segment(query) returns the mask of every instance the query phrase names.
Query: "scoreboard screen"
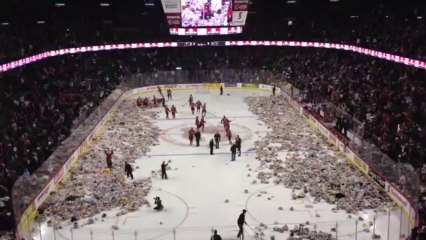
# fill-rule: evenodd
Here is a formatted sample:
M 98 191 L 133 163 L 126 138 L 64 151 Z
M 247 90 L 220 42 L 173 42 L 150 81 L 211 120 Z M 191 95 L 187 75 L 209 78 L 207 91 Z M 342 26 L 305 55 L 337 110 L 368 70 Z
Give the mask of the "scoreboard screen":
M 171 35 L 215 35 L 219 34 L 223 35 L 230 34 L 236 34 L 241 33 L 246 21 L 248 10 L 249 0 L 161 0 L 170 30 Z
M 232 22 L 233 8 L 233 0 L 181 0 L 181 13 L 182 27 L 211 27 L 230 26 Z

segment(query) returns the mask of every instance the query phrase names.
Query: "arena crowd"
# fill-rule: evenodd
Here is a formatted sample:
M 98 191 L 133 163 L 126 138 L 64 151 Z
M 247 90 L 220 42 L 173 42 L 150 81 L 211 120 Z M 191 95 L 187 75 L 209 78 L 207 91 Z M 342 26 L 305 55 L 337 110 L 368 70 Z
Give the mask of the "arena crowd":
M 300 101 L 311 103 L 329 101 L 351 117 L 339 117 L 335 129 L 344 135 L 353 128 L 353 118 L 362 123 L 362 137 L 370 141 L 396 162 L 410 163 L 417 170 L 423 184 L 418 207 L 421 225 L 426 224 L 426 96 L 425 71 L 369 57 L 334 50 L 250 48 L 198 48 L 147 50 L 128 50 L 119 52 L 76 54 L 41 61 L 24 67 L 0 74 L 0 171 L 0 213 L 1 231 L 14 229 L 14 220 L 11 197 L 11 190 L 15 181 L 19 176 L 31 175 L 70 134 L 72 130 L 100 104 L 118 84 L 123 83 L 131 74 L 150 73 L 155 80 L 155 73 L 163 71 L 175 71 L 178 66 L 184 71 L 194 72 L 202 70 L 219 81 L 262 82 L 261 73 L 267 71 L 273 72 L 276 76 L 271 82 L 288 82 L 304 93 Z M 293 40 L 332 42 L 352 44 L 419 59 L 426 60 L 424 41 L 426 32 L 425 21 L 417 8 L 407 8 L 402 14 L 399 9 L 380 6 L 379 10 L 372 9 L 361 14 L 332 17 L 325 14 L 320 22 L 315 15 L 289 23 L 278 20 L 279 24 L 268 24 L 280 15 L 270 14 L 272 19 L 250 19 L 243 35 L 224 37 L 214 37 L 214 39 Z M 160 28 L 144 30 L 143 37 L 124 37 L 114 32 L 112 28 L 89 24 L 97 15 L 77 19 L 67 25 L 50 23 L 43 25 L 32 25 L 27 31 L 11 26 L 0 26 L 0 64 L 47 50 L 85 45 L 124 42 L 161 41 L 191 41 L 187 38 L 169 36 L 164 22 Z M 200 79 L 193 73 L 188 81 L 197 82 L 209 81 L 213 78 Z M 219 73 L 228 69 L 234 70 L 233 76 L 224 76 Z
M 81 118 L 87 117 L 114 88 L 132 74 L 148 73 L 153 76 L 160 71 L 176 71 L 176 67 L 181 67 L 183 71 L 193 69 L 207 71 L 207 77 L 230 69 L 237 70 L 230 76 L 218 76 L 223 81 L 261 82 L 260 73 L 267 71 L 273 72 L 277 78 L 272 82 L 283 81 L 289 82 L 304 93 L 301 100 L 307 102 L 330 101 L 351 116 L 363 123 L 365 129 L 363 137 L 369 140 L 396 161 L 407 162 L 418 168 L 424 182 L 426 178 L 425 155 L 426 129 L 424 125 L 426 118 L 425 86 L 421 80 L 425 75 L 425 71 L 363 56 L 331 50 L 304 49 L 300 50 L 293 49 L 243 48 L 234 49 L 222 48 L 190 48 L 182 49 L 141 50 L 64 56 L 34 64 L 3 74 L 0 83 L 2 89 L 7 89 L 1 96 L 2 109 L 1 172 L 2 196 L 7 196 L 15 180 L 19 175 L 31 175 L 69 134 Z M 342 128 L 351 129 L 351 119 L 343 120 Z M 10 208 L 3 208 L 3 216 L 9 217 Z M 424 214 L 424 197 L 420 204 L 420 213 Z M 189 81 L 201 82 L 210 80 L 193 78 Z M 4 201 L 8 207 L 11 201 Z

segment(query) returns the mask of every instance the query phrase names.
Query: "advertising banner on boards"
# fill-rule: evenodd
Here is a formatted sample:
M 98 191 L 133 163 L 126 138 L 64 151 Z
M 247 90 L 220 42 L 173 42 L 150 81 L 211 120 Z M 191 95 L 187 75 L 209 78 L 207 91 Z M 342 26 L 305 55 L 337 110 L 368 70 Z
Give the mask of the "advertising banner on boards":
M 259 86 L 259 84 L 253 83 L 243 83 L 242 86 L 244 88 L 258 88 Z
M 382 177 L 377 174 L 370 168 L 368 170 L 368 175 L 374 180 L 384 189 L 385 189 L 386 183 L 386 182 Z
M 227 87 L 236 87 L 239 85 L 236 83 L 231 82 L 229 83 L 225 83 L 224 86 Z
M 221 84 L 222 83 L 204 83 L 203 85 L 208 88 L 220 88 Z

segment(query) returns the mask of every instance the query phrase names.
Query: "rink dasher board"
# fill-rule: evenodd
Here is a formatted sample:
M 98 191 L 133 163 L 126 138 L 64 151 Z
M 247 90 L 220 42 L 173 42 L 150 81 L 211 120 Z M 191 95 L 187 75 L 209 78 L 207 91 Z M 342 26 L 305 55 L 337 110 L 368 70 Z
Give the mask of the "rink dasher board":
M 417 221 L 416 214 L 414 210 L 407 199 L 385 179 L 384 186 L 380 185 L 374 178 L 369 175 L 370 170 L 370 166 L 366 163 L 349 149 L 335 136 L 329 131 L 325 132 L 321 129 L 322 124 L 319 123 L 313 116 L 308 113 L 308 117 L 304 114 L 303 107 L 301 106 L 295 101 L 283 90 L 283 95 L 287 95 L 286 97 L 289 101 L 289 105 L 296 109 L 299 113 L 313 129 L 326 138 L 328 142 L 332 144 L 338 150 L 340 155 L 344 157 L 349 164 L 355 167 L 362 173 L 373 183 L 377 185 L 383 189 L 386 193 L 393 203 L 400 208 L 401 212 L 403 212 L 408 221 L 410 227 L 414 227 Z M 355 160 L 357 157 L 360 161 L 359 163 Z M 344 150 L 348 149 L 348 153 Z M 392 193 L 394 191 L 397 193 Z
M 137 92 L 128 94 L 130 95 L 125 96 L 125 99 L 123 100 L 129 100 L 137 96 L 158 92 L 158 90 L 145 90 L 142 92 Z M 230 90 L 234 91 L 236 90 L 240 91 L 242 90 L 253 91 L 253 90 L 260 91 L 271 92 L 273 91 L 268 89 L 250 88 L 245 88 L 231 87 L 227 87 L 223 89 L 225 90 Z M 174 88 L 173 91 L 189 91 L 204 90 L 208 90 L 213 88 Z M 278 88 L 277 87 L 276 93 L 278 93 L 280 92 Z M 215 88 L 213 89 L 217 90 L 220 88 Z

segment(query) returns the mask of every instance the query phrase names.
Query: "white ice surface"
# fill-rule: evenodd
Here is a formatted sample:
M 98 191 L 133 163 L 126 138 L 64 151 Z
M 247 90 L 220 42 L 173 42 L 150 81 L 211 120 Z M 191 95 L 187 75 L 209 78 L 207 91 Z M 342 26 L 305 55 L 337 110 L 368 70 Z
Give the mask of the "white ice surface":
M 158 171 L 162 162 L 171 160 L 171 169 L 168 173 L 169 179 L 163 180 L 157 176 L 153 176 L 153 188 L 148 199 L 153 203 L 153 197 L 160 196 L 165 207 L 162 212 L 157 212 L 146 206 L 135 212 L 115 218 L 116 209 L 110 212 L 104 222 L 98 221 L 94 224 L 75 229 L 71 232 L 71 225 L 66 225 L 55 233 L 52 228 L 42 224 L 40 229 L 36 229 L 33 235 L 35 239 L 76 239 L 80 240 L 101 239 L 179 239 L 192 240 L 209 239 L 212 228 L 217 229 L 223 239 L 236 239 L 237 231 L 236 221 L 242 209 L 248 209 L 246 220 L 253 229 L 262 222 L 268 226 L 264 239 L 270 239 L 271 234 L 277 239 L 286 239 L 288 233 L 282 234 L 270 231 L 276 222 L 281 226 L 287 223 L 291 230 L 295 224 L 310 222 L 309 227 L 328 232 L 337 225 L 338 239 L 355 239 L 356 216 L 349 220 L 345 212 L 332 213 L 331 209 L 336 206 L 325 203 L 312 204 L 309 198 L 301 200 L 291 200 L 291 190 L 275 184 L 251 184 L 256 178 L 256 169 L 259 165 L 254 152 L 246 152 L 253 147 L 254 141 L 263 137 L 268 130 L 264 123 L 260 122 L 255 115 L 248 111 L 248 106 L 243 103 L 243 97 L 253 95 L 269 95 L 269 93 L 257 91 L 229 91 L 230 96 L 219 96 L 217 91 L 200 93 L 184 91 L 175 92 L 173 101 L 167 103 L 168 105 L 175 104 L 178 112 L 176 120 L 166 120 L 162 108 L 154 109 L 161 113 L 157 123 L 161 130 L 160 145 L 152 147 L 147 156 L 142 156 L 137 160 L 134 173 L 135 179 L 151 176 L 151 171 Z M 215 151 L 214 157 L 209 155 L 208 143 L 215 131 L 221 129 L 220 120 L 224 114 L 230 119 L 234 138 L 238 133 L 242 139 L 242 155 L 234 162 L 230 162 L 229 143 L 222 137 L 220 149 Z M 199 148 L 190 145 L 186 137 L 187 128 L 194 125 L 194 119 L 187 104 L 189 93 L 193 93 L 195 101 L 199 99 L 207 104 L 206 133 L 202 133 L 203 140 Z M 388 215 L 379 212 L 374 231 L 384 239 L 394 240 L 399 239 L 400 221 L 398 212 L 392 212 L 390 216 L 390 233 L 387 239 L 388 223 Z M 357 225 L 357 240 L 370 239 L 372 234 L 364 232 L 362 224 L 373 220 L 375 214 L 370 209 L 359 214 L 365 219 Z M 254 233 L 247 226 L 246 239 L 254 239 Z M 263 190 L 269 193 L 258 197 L 258 192 Z M 111 225 L 117 225 L 119 230 L 112 232 Z M 402 230 L 407 231 L 406 223 L 403 223 Z M 285 160 L 286 153 L 284 152 L 279 155 Z M 295 211 L 289 211 L 290 206 L 294 207 Z M 285 210 L 279 211 L 280 205 Z M 225 199 L 229 199 L 229 203 L 225 203 Z M 313 208 L 305 207 L 313 204 Z M 374 226 L 369 226 L 371 232 Z M 249 193 L 244 193 L 245 188 Z M 320 217 L 314 217 L 318 213 Z

